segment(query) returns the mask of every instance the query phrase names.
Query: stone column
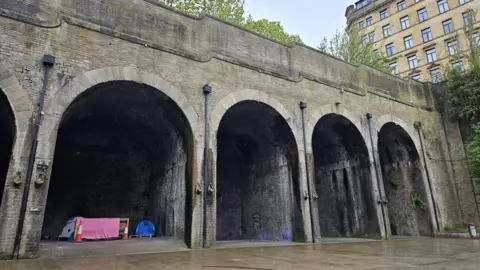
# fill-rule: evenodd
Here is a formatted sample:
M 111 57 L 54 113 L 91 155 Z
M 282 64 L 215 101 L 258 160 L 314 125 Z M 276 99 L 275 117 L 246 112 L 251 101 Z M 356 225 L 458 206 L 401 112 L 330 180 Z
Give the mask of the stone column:
M 12 109 L 15 126 L 14 140 L 10 162 L 6 178 L 4 191 L 0 198 L 0 259 L 10 259 L 13 253 L 13 249 L 21 204 L 26 176 L 31 140 L 31 118 L 33 114 L 33 107 L 27 93 L 21 86 L 15 76 L 0 62 L 0 92 L 4 92 L 6 97 L 10 104 Z
M 295 194 L 300 200 L 300 207 L 302 215 L 303 227 L 303 241 L 309 243 L 313 242 L 312 235 L 311 220 L 309 204 L 309 198 L 307 182 L 306 176 L 306 172 L 305 170 L 309 169 L 305 161 L 305 156 L 303 147 L 303 141 L 301 141 L 302 144 L 297 144 L 299 149 L 298 153 L 299 161 L 299 181 L 298 186 L 299 188 L 297 192 L 300 194 Z M 313 182 L 310 173 L 310 183 Z M 311 189 L 312 193 L 313 195 L 313 189 Z M 314 202 L 312 199 L 312 204 Z
M 374 205 L 377 205 L 378 221 L 382 239 L 389 238 L 391 237 L 391 232 L 389 216 L 387 204 L 384 204 L 383 211 L 383 215 L 382 212 L 381 206 L 377 201 L 381 199 L 379 194 L 383 194 L 383 199 L 387 200 L 382 171 L 382 166 L 379 153 L 377 148 L 375 148 L 375 151 L 371 154 L 375 155 L 376 163 L 376 168 L 372 160 L 371 164 L 372 176 L 372 182 L 375 184 L 373 189 L 372 198 Z M 375 142 L 376 147 L 378 147 L 378 143 Z M 375 170 L 377 169 L 377 174 Z
M 41 236 L 43 221 L 45 210 L 53 163 L 53 158 L 58 130 L 58 124 L 60 121 L 60 116 L 52 114 L 45 114 L 39 131 L 38 142 L 35 161 L 33 167 L 30 191 L 28 195 L 28 199 L 25 217 L 20 248 L 20 256 L 23 258 L 33 258 L 38 257 L 38 250 Z M 38 167 L 39 164 L 47 166 L 46 171 L 40 170 Z
M 14 245 L 15 237 L 18 225 L 20 210 L 24 188 L 28 163 L 28 155 L 22 155 L 14 148 L 6 178 L 4 192 L 1 198 L 0 211 L 0 260 L 12 259 L 12 255 L 14 251 Z
M 203 144 L 198 140 L 193 148 L 194 152 L 192 156 L 192 187 L 190 187 L 192 191 L 191 195 L 192 197 L 191 207 L 192 223 L 190 224 L 191 232 L 191 249 L 197 249 L 202 248 L 203 234 L 203 168 Z M 198 134 L 197 133 L 198 138 L 203 137 Z

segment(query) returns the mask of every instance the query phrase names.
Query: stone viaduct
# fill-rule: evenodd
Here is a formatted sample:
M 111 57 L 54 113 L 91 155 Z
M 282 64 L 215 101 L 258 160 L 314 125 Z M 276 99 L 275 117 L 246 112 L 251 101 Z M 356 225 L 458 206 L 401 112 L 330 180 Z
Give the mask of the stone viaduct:
M 21 257 L 36 257 L 42 236 L 56 237 L 66 220 L 74 216 L 97 217 L 129 217 L 132 226 L 140 220 L 149 219 L 155 223 L 158 236 L 181 237 L 190 248 L 214 247 L 219 240 L 254 240 L 318 242 L 324 237 L 361 237 L 389 239 L 391 235 L 433 235 L 445 225 L 471 221 L 477 219 L 477 206 L 466 164 L 459 126 L 436 111 L 430 85 L 393 76 L 366 66 L 354 66 L 302 45 L 284 45 L 208 16 L 192 17 L 162 7 L 153 0 L 2 0 L 0 4 L 0 218 L 0 257 L 9 259 L 17 248 Z

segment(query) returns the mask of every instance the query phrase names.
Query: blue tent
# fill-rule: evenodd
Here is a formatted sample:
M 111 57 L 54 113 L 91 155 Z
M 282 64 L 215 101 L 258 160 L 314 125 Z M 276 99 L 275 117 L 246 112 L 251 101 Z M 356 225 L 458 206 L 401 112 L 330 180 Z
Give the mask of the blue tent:
M 146 236 L 151 236 L 151 237 L 155 236 L 155 227 L 152 222 L 147 220 L 143 220 L 138 223 L 135 230 L 135 235 Z

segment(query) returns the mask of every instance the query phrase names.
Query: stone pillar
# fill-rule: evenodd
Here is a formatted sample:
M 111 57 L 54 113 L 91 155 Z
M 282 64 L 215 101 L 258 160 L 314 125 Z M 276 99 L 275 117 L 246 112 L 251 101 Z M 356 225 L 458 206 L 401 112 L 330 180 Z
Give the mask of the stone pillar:
M 203 191 L 204 193 L 203 186 L 203 143 L 202 144 L 198 140 L 193 148 L 194 152 L 192 156 L 192 187 L 190 187 L 192 191 L 191 193 L 192 199 L 191 204 L 191 208 L 192 221 L 190 225 L 191 231 L 191 240 L 190 247 L 193 249 L 198 249 L 202 248 L 203 234 Z M 198 138 L 201 138 L 200 134 L 197 134 Z M 196 132 L 195 130 L 192 132 Z
M 310 179 L 312 197 L 312 215 L 315 232 L 315 242 L 320 244 L 321 240 L 321 229 L 322 229 L 320 225 L 319 201 L 319 196 L 317 191 L 316 174 L 317 172 L 315 171 L 313 154 L 311 150 L 307 153 L 308 161 L 308 167 Z
M 38 252 L 42 229 L 44 215 L 53 162 L 53 158 L 58 130 L 58 124 L 60 121 L 60 116 L 56 116 L 52 114 L 48 115 L 46 114 L 43 119 L 38 138 L 38 143 L 35 161 L 33 167 L 30 190 L 27 204 L 20 248 L 20 257 L 25 258 L 33 258 L 38 257 Z M 37 168 L 39 164 L 48 166 L 46 171 L 42 171 Z
M 31 143 L 31 118 L 33 114 L 33 107 L 27 93 L 21 86 L 15 76 L 0 62 L 0 92 L 4 92 L 7 99 L 11 106 L 15 125 L 14 138 L 8 171 L 5 181 L 5 186 L 3 194 L 0 194 L 0 259 L 10 259 L 13 253 L 14 244 L 24 187 L 28 163 L 28 159 Z
M 385 190 L 380 157 L 377 147 L 378 147 L 378 143 L 374 142 L 376 147 L 374 152 L 372 153 L 375 157 L 376 161 L 376 169 L 372 159 L 371 165 L 372 175 L 372 180 L 374 183 L 372 193 L 372 198 L 374 205 L 376 205 L 378 216 L 379 217 L 378 222 L 381 234 L 382 239 L 389 239 L 391 236 L 391 232 L 389 216 L 387 204 L 384 204 L 383 211 L 382 213 L 382 206 L 377 202 L 382 199 L 387 199 Z M 383 198 L 379 197 L 382 193 Z
M 313 241 L 312 237 L 311 218 L 310 214 L 308 189 L 306 175 L 305 170 L 309 169 L 305 161 L 305 156 L 303 147 L 303 141 L 300 141 L 301 144 L 297 144 L 299 149 L 298 153 L 299 161 L 299 181 L 298 185 L 299 189 L 298 192 L 301 194 L 295 194 L 300 200 L 300 207 L 302 215 L 303 227 L 303 241 L 309 243 Z M 313 183 L 312 178 L 310 173 L 310 183 Z M 311 187 L 312 195 L 314 189 Z M 315 202 L 312 200 L 312 204 Z
M 26 177 L 28 162 L 28 156 L 21 156 L 15 153 L 16 151 L 14 146 L 13 154 L 11 160 L 5 183 L 5 186 L 0 206 L 0 260 L 4 260 L 11 259 L 14 251 L 14 245 L 15 237 L 18 225 L 20 210 Z
M 202 191 L 207 193 L 207 201 L 203 202 L 203 193 L 201 198 L 202 202 L 202 215 L 203 213 L 203 203 L 207 204 L 207 210 L 206 217 L 207 231 L 206 248 L 214 247 L 216 244 L 216 222 L 217 218 L 216 214 L 217 208 L 216 204 L 217 202 L 216 193 L 217 195 L 216 166 L 216 159 L 214 156 L 212 148 L 207 149 L 208 169 L 208 177 L 207 181 L 208 185 L 207 190 Z M 203 159 L 201 173 L 202 171 L 201 184 L 203 187 L 204 174 L 204 164 L 205 160 Z M 201 225 L 202 229 L 203 229 L 203 224 Z

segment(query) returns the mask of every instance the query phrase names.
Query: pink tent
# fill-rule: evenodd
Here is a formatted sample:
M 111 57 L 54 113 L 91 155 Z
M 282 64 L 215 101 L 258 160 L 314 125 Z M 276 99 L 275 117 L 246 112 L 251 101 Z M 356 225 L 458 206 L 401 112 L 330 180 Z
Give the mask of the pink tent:
M 104 239 L 117 238 L 121 235 L 119 234 L 120 224 L 120 218 L 79 218 L 79 220 L 82 220 L 82 239 L 97 240 Z

